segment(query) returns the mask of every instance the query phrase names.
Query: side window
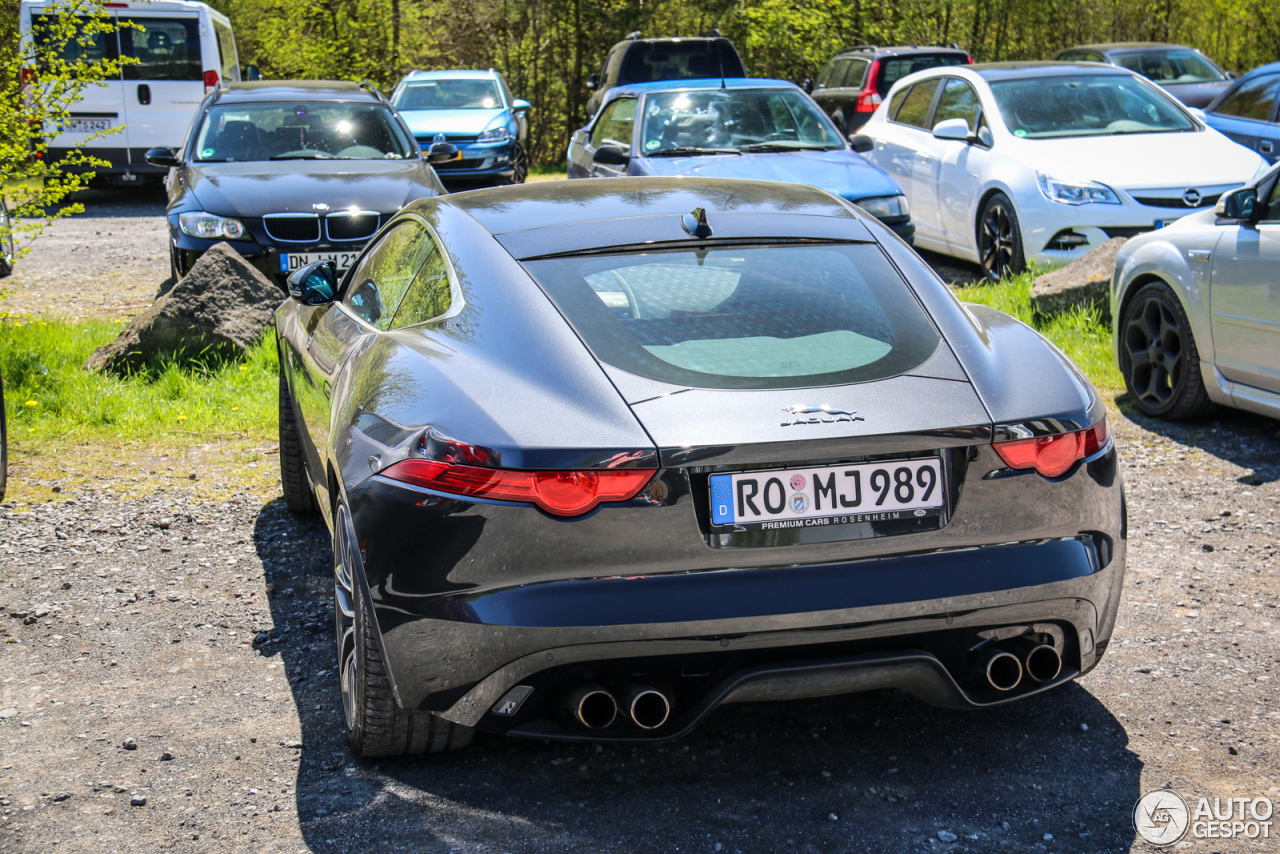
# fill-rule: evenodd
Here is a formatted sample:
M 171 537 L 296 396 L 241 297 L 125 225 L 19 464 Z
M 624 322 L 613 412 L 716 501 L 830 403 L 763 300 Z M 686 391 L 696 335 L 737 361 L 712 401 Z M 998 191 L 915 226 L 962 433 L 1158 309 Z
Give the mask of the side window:
M 1261 218 L 1263 221 L 1272 222 L 1280 221 L 1280 178 L 1274 182 L 1264 213 Z
M 119 57 L 118 41 L 116 31 L 96 32 L 91 35 L 83 34 L 86 27 L 93 23 L 93 19 L 76 15 L 76 25 L 77 35 L 60 44 L 58 58 L 65 62 L 92 64 L 106 60 L 115 60 Z M 32 14 L 31 19 L 32 38 L 40 45 L 45 46 L 55 42 L 57 20 L 50 14 Z
M 928 118 L 934 95 L 940 83 L 940 79 L 930 79 L 916 84 L 903 96 L 898 96 L 901 100 L 892 117 L 893 121 L 928 130 Z
M 837 62 L 833 60 L 824 67 L 816 77 L 814 86 L 815 90 L 820 89 L 827 88 L 832 77 Z
M 453 295 L 446 262 L 438 246 L 419 269 L 395 314 L 391 328 L 396 329 L 429 321 L 442 316 L 451 308 Z M 424 236 L 424 240 L 431 239 Z
M 607 143 L 618 144 L 625 148 L 631 148 L 637 103 L 636 98 L 623 98 L 614 101 L 605 106 L 591 134 L 591 147 L 596 148 Z
M 1218 105 L 1214 112 L 1238 117 L 1265 121 L 1271 119 L 1271 114 L 1280 86 L 1280 73 L 1258 77 L 1241 85 Z
M 870 62 L 862 59 L 856 59 L 851 61 L 842 79 L 833 85 L 838 85 L 842 88 L 861 88 L 863 84 L 867 69 L 869 68 Z
M 220 76 L 223 81 L 240 81 L 240 75 L 237 49 L 232 30 L 220 22 L 214 20 L 213 25 L 218 49 L 221 69 Z
M 370 251 L 365 254 L 352 272 L 342 302 L 355 314 L 382 331 L 388 329 L 404 296 L 415 276 L 436 246 L 424 229 L 413 221 L 404 221 L 389 230 Z
M 123 56 L 136 58 L 139 62 L 126 65 L 122 71 L 125 80 L 164 80 L 191 81 L 203 79 L 203 67 L 198 22 L 195 17 L 185 18 L 120 17 L 131 24 L 119 29 L 120 49 Z
M 824 70 L 825 78 L 819 78 L 819 88 L 839 88 L 843 79 L 851 60 L 847 59 L 836 59 Z
M 977 94 L 967 82 L 954 78 L 948 78 L 939 101 L 932 123 L 934 126 L 947 119 L 961 118 L 965 120 L 971 133 L 975 133 L 977 129 L 976 125 L 980 112 L 980 104 Z
M 1094 53 L 1086 53 L 1078 57 L 1082 60 L 1092 62 L 1107 63 L 1106 59 L 1102 54 Z

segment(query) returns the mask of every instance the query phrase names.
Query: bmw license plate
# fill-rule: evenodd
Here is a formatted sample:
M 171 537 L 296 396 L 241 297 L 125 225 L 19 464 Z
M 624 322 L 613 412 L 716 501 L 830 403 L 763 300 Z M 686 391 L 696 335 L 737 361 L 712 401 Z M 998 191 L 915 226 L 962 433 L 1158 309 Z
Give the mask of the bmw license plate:
M 939 458 L 908 459 L 812 468 L 714 474 L 710 476 L 711 525 L 734 530 L 766 530 L 889 521 L 940 516 L 945 501 Z
M 330 260 L 334 262 L 337 272 L 341 273 L 348 269 L 359 255 L 359 250 L 349 252 L 280 253 L 280 273 L 290 273 L 317 261 Z

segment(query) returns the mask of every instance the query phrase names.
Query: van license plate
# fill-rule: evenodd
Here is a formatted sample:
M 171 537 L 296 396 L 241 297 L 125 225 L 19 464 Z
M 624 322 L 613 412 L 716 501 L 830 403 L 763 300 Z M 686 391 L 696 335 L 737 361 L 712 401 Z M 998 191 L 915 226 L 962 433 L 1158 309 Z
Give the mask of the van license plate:
M 324 252 L 302 253 L 280 253 L 280 272 L 287 274 L 318 261 L 329 260 L 334 262 L 337 272 L 343 272 L 351 266 L 359 255 L 358 251 L 351 252 Z
M 79 133 L 92 133 L 110 129 L 113 123 L 112 119 L 106 118 L 73 118 L 67 120 L 63 126 L 66 132 Z
M 714 474 L 710 477 L 711 525 L 740 530 L 765 530 L 900 520 L 940 515 L 944 502 L 944 489 L 938 457 L 810 468 Z

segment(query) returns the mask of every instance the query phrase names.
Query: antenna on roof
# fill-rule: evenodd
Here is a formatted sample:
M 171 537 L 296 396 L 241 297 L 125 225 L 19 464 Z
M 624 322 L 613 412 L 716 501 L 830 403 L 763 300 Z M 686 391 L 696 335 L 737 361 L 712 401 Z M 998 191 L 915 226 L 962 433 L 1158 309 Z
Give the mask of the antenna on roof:
M 713 42 L 716 51 L 718 64 L 721 80 L 721 86 L 722 90 L 728 89 L 725 79 L 723 60 L 723 47 L 719 40 L 719 32 L 717 28 L 715 32 L 717 40 Z

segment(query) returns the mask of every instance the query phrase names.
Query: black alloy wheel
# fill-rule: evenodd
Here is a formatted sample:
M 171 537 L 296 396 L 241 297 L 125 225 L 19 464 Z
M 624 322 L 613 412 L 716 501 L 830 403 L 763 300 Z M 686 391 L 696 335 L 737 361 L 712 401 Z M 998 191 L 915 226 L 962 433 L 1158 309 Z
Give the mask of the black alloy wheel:
M 310 515 L 316 511 L 314 494 L 306 472 L 300 435 L 294 416 L 294 408 L 287 380 L 282 365 L 279 376 L 278 419 L 279 425 L 279 448 L 278 453 L 282 493 L 289 510 L 298 515 Z M 281 354 L 281 363 L 285 357 Z
M 0 234 L 0 278 L 7 277 L 12 273 L 16 260 L 15 239 L 12 230 L 12 221 L 5 200 L 0 196 L 0 229 L 3 229 L 3 234 Z
M 521 143 L 517 141 L 513 144 L 512 157 L 513 171 L 510 177 L 503 176 L 499 180 L 498 184 L 521 184 L 526 181 L 529 171 L 529 157 L 527 151 Z
M 978 245 L 981 264 L 991 278 L 997 280 L 1023 272 L 1026 266 L 1019 223 L 1011 200 L 1002 193 L 996 193 L 987 200 L 982 209 L 978 224 Z
M 172 282 L 175 286 L 182 277 L 180 266 L 177 247 L 171 243 L 169 252 L 171 269 L 170 274 Z
M 1198 352 L 1188 319 L 1176 295 L 1164 282 L 1152 282 L 1142 287 L 1125 306 L 1120 323 L 1120 365 L 1130 397 L 1139 410 L 1147 415 L 1172 420 L 1186 420 L 1203 416 L 1213 408 L 1202 379 Z
M 402 709 L 396 701 L 386 666 L 378 646 L 374 617 L 362 587 L 351 532 L 350 515 L 345 502 L 340 499 L 335 508 L 333 522 L 335 628 L 343 713 L 348 741 L 355 753 L 364 757 L 381 757 L 443 752 L 462 748 L 470 744 L 476 731 L 472 728 L 447 721 L 429 712 Z

